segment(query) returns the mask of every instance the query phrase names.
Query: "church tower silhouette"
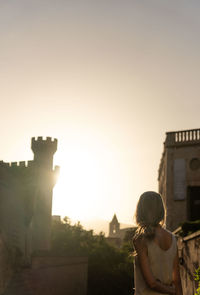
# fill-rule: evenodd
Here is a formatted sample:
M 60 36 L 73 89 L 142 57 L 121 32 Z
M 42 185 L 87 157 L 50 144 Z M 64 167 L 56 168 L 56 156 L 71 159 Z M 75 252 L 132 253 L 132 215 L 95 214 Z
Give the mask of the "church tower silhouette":
M 119 223 L 116 215 L 115 213 L 112 220 L 109 224 L 109 237 L 118 237 L 120 229 L 120 223 Z

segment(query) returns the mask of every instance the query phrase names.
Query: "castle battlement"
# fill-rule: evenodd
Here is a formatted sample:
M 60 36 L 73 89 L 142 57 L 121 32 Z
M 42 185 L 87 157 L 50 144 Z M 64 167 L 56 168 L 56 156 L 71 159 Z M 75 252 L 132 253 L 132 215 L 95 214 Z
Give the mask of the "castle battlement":
M 31 166 L 32 166 L 33 162 L 32 160 L 28 161 L 24 161 L 16 162 L 12 162 L 8 163 L 9 165 L 9 167 L 14 168 L 27 168 Z
M 9 163 L 5 162 L 1 160 L 0 162 L 0 166 L 3 167 L 9 167 Z
M 166 134 L 165 147 L 171 147 L 189 145 L 200 144 L 200 129 L 193 129 L 189 130 L 185 130 L 173 132 L 167 132 Z
M 57 144 L 57 139 L 55 138 L 49 137 L 45 137 L 40 136 L 36 137 L 32 137 L 32 143 L 35 142 L 41 142 L 39 143 L 47 142 L 45 143 L 51 142 L 49 143 L 53 142 Z
M 34 154 L 40 152 L 46 152 L 55 153 L 57 149 L 57 139 L 49 137 L 44 137 L 38 136 L 40 137 L 33 137 L 31 140 L 31 147 L 34 153 Z
M 31 161 L 27 161 L 13 162 L 8 162 L 0 161 L 0 165 L 1 167 L 16 168 L 26 168 L 32 166 L 34 162 L 32 161 L 34 160 L 29 160 Z

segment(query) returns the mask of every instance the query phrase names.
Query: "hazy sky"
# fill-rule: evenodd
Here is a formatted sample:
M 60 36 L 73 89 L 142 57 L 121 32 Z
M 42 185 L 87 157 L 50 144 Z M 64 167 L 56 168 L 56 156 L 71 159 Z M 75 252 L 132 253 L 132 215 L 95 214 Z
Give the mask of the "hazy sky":
M 0 2 L 0 47 L 1 149 L 0 158 L 6 161 L 32 160 L 32 153 L 30 149 L 30 139 L 34 136 L 50 136 L 58 138 L 58 148 L 54 163 L 61 166 L 61 175 L 54 194 L 53 214 L 67 215 L 73 219 L 82 219 L 101 218 L 110 220 L 115 212 L 122 223 L 131 223 L 138 197 L 144 190 L 157 190 L 157 174 L 166 131 L 196 128 L 200 127 L 199 111 L 200 103 L 199 97 L 200 57 L 200 0 L 186 0 L 89 0 L 8 0 Z

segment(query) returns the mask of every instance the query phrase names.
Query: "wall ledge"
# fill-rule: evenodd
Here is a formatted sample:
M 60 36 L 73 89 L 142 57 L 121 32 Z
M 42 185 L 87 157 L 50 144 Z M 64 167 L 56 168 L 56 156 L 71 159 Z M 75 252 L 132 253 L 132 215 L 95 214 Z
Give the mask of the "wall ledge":
M 187 241 L 191 239 L 193 239 L 199 236 L 200 236 L 200 230 L 198 231 L 197 231 L 189 235 L 184 237 L 183 240 L 183 241 Z

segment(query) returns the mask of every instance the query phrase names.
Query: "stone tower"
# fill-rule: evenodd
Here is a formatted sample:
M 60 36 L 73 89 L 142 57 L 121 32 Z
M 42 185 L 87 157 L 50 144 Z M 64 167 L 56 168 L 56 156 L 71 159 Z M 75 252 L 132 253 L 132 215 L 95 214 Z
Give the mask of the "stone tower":
M 112 220 L 109 224 L 109 237 L 118 237 L 120 229 L 120 223 L 119 223 L 117 218 L 115 213 Z
M 32 138 L 31 148 L 34 154 L 34 159 L 33 161 L 35 169 L 37 172 L 36 179 L 37 177 L 37 190 L 35 194 L 34 214 L 32 222 L 32 251 L 43 250 L 50 250 L 51 221 L 52 201 L 52 196 L 53 188 L 55 184 L 55 178 L 56 170 L 57 169 L 53 170 L 53 156 L 57 149 L 57 139 L 52 140 L 49 136 L 45 140 L 41 137 L 36 138 Z
M 166 221 L 166 225 L 169 230 L 175 230 L 183 222 L 188 220 L 192 221 L 200 219 L 200 129 L 195 129 L 191 130 L 188 130 L 172 132 L 166 132 L 166 139 L 164 143 L 164 149 L 160 163 L 158 179 L 159 185 L 159 191 L 163 197 L 167 210 Z
M 52 191 L 55 184 L 59 168 L 57 166 L 53 171 L 53 156 L 57 148 L 57 139 L 52 140 L 51 138 L 42 139 L 42 137 L 32 138 L 32 148 L 34 155 L 34 159 L 30 161 L 26 161 L 7 163 L 3 161 L 0 161 L 0 230 L 6 238 L 6 242 L 9 248 L 14 249 L 18 249 L 23 257 L 24 262 L 29 262 L 31 257 L 32 253 L 38 250 L 49 250 L 50 246 L 51 222 Z

